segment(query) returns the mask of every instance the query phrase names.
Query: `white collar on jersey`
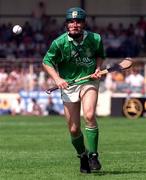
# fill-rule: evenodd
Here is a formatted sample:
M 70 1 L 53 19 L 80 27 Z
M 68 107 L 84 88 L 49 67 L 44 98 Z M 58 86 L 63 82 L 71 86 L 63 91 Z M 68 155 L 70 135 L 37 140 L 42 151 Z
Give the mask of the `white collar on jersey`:
M 72 41 L 75 46 L 80 45 L 75 41 L 74 40 L 74 39 L 68 35 L 68 40 L 71 41 Z M 83 33 L 83 41 L 79 44 L 82 45 L 83 43 L 85 38 L 87 37 L 88 33 L 89 32 L 85 31 Z

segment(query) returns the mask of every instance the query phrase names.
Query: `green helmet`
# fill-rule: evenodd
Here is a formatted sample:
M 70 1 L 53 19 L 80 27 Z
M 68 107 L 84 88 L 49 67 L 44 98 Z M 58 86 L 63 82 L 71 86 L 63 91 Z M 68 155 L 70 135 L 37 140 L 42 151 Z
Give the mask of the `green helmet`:
M 66 20 L 77 19 L 83 20 L 83 22 L 86 18 L 86 12 L 82 9 L 79 7 L 74 7 L 69 9 L 68 9 L 66 13 Z

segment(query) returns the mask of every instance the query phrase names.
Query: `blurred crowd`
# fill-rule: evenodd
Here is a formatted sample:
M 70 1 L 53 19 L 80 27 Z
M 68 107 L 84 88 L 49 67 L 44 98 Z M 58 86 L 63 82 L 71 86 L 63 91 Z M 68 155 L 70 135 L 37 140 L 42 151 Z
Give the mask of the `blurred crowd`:
M 46 8 L 44 3 L 40 1 L 37 5 L 32 11 L 32 16 L 29 21 L 25 22 L 23 26 L 23 30 L 21 34 L 17 35 L 12 32 L 13 23 L 4 24 L 0 24 L 0 58 L 6 60 L 6 65 L 1 64 L 0 69 L 0 92 L 18 92 L 23 89 L 27 91 L 34 90 L 43 90 L 49 87 L 55 86 L 51 78 L 47 77 L 42 69 L 39 65 L 51 42 L 63 32 L 65 31 L 65 27 L 64 23 L 58 25 L 57 19 L 47 16 L 46 12 Z M 90 21 L 87 21 L 87 30 L 96 32 L 101 34 L 106 52 L 107 58 L 137 57 L 144 56 L 146 53 L 146 20 L 142 15 L 135 24 L 130 24 L 127 28 L 121 23 L 115 28 L 113 23 L 109 23 L 107 27 L 101 27 L 97 25 L 95 17 L 91 17 Z M 133 72 L 129 72 L 129 74 L 124 75 L 121 74 L 120 76 L 115 73 L 110 74 L 105 78 L 104 83 L 105 88 L 114 91 L 127 92 L 130 83 L 128 79 L 129 76 L 133 76 L 136 74 Z M 11 67 L 10 64 L 15 63 L 16 59 L 23 59 L 24 67 L 16 66 Z M 27 62 L 26 58 L 27 59 L 31 59 L 32 63 L 35 63 L 37 58 L 39 61 L 37 65 L 37 70 L 34 64 L 31 66 L 26 66 Z M 140 70 L 138 74 L 139 74 L 143 77 L 140 83 L 141 89 L 145 89 L 144 86 L 144 72 Z M 13 60 L 13 62 L 9 62 L 9 60 Z M 23 62 L 19 62 L 20 65 Z M 140 92 L 143 90 L 139 90 Z
M 38 62 L 37 66 L 36 66 L 32 64 L 27 65 L 27 67 L 17 67 L 16 65 L 10 68 L 8 63 L 6 67 L 0 67 L 0 92 L 10 93 L 18 93 L 21 91 L 44 91 L 49 88 L 55 87 L 55 83 L 53 79 L 46 74 L 40 65 L 41 62 Z M 101 83 L 102 89 L 110 90 L 112 92 L 116 92 L 127 93 L 131 92 L 146 93 L 146 80 L 144 76 L 144 71 L 143 64 L 140 65 L 136 64 L 136 65 L 129 70 L 128 70 L 124 72 L 117 72 L 109 73 L 104 77 L 101 79 Z M 7 66 L 9 67 L 9 71 L 8 72 Z
M 144 76 L 142 71 L 136 67 L 134 68 L 133 68 L 127 72 L 123 73 L 119 72 L 115 72 L 107 74 L 106 79 L 105 77 L 104 83 L 103 83 L 106 90 L 109 90 L 114 93 L 125 93 L 130 95 L 132 93 L 139 93 L 145 95 L 146 93 L 146 80 Z
M 62 33 L 66 30 L 63 22 L 60 26 L 57 19 L 50 17 L 43 13 L 42 12 L 40 16 L 36 13 L 32 13 L 32 18 L 28 21 L 23 24 L 23 32 L 19 35 L 15 35 L 12 31 L 12 23 L 4 24 L 0 24 L 0 57 L 5 58 L 21 58 L 25 57 L 30 58 L 34 57 L 35 58 L 40 58 L 44 55 L 48 48 L 51 42 Z M 107 57 L 123 57 L 128 56 L 132 57 L 143 56 L 146 52 L 146 22 L 144 17 L 140 17 L 136 24 L 131 23 L 128 27 L 124 27 L 123 23 L 119 23 L 118 27 L 114 27 L 114 23 L 110 23 L 105 27 L 100 27 L 96 22 L 96 18 L 92 17 L 87 25 L 87 30 L 96 32 L 101 34 L 106 51 Z
M 43 91 L 54 86 L 55 84 L 53 80 L 49 77 L 46 77 L 45 73 L 42 69 L 42 68 L 35 70 L 37 69 L 33 69 L 34 67 L 26 67 L 28 68 L 17 67 L 14 65 L 10 70 L 9 72 L 8 72 L 6 67 L 0 67 L 0 92 L 8 92 L 17 93 L 21 91 L 21 90 L 30 91 Z

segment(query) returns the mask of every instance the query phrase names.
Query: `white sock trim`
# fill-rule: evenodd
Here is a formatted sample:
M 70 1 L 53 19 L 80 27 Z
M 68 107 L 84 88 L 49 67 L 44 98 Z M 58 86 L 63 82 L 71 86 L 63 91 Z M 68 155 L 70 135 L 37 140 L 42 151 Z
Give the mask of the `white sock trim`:
M 97 130 L 99 128 L 97 127 L 86 127 L 85 129 L 90 131 Z

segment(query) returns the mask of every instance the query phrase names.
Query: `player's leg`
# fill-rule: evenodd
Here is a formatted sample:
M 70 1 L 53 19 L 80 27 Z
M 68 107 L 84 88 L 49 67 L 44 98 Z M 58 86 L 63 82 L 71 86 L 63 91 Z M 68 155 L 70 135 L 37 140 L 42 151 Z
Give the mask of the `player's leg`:
M 89 173 L 90 169 L 89 170 L 88 158 L 86 153 L 86 149 L 84 143 L 84 139 L 80 126 L 81 126 L 80 117 L 80 102 L 74 102 L 76 103 L 68 102 L 64 102 L 64 109 L 65 115 L 67 122 L 69 131 L 71 136 L 71 140 L 73 145 L 77 152 L 78 156 L 80 159 L 80 171 L 84 173 Z
M 72 143 L 74 146 L 78 154 L 80 154 L 84 152 L 85 150 L 83 138 L 83 135 L 80 128 L 80 102 L 71 103 L 69 102 L 64 102 L 64 110 L 67 123 L 68 127 L 71 137 Z
M 89 157 L 89 163 L 91 171 L 97 170 L 101 169 L 101 165 L 98 159 L 98 151 L 97 153 L 98 147 L 98 141 L 99 133 L 97 124 L 96 119 L 96 115 L 95 110 L 96 112 L 96 107 L 98 96 L 98 87 L 97 87 L 93 85 L 84 85 L 82 89 L 80 94 L 81 98 L 82 105 L 84 117 L 86 123 L 86 127 L 85 129 L 87 138 Z

